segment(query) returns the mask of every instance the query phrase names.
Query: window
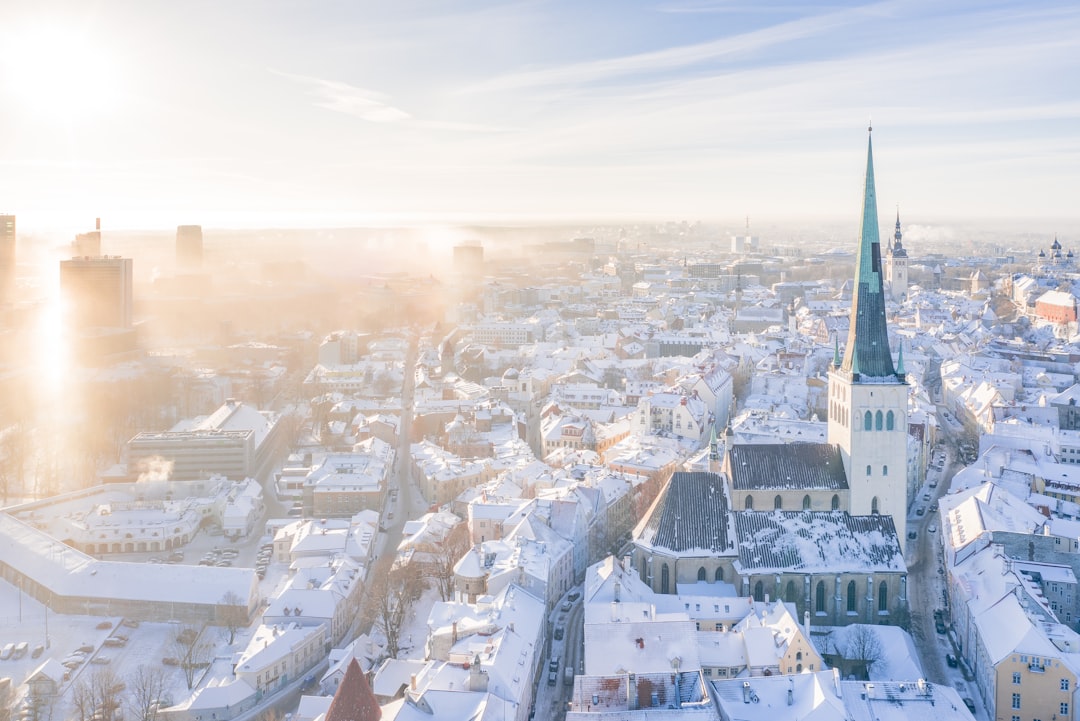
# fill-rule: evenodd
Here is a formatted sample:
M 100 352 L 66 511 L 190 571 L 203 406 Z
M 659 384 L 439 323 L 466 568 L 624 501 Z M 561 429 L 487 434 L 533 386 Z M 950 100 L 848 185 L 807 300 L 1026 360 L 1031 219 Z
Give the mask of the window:
M 747 495 L 745 499 L 744 506 L 745 510 L 753 510 L 753 499 L 751 495 Z
M 872 415 L 870 411 L 866 411 L 864 415 L 864 430 L 868 431 L 872 429 Z
M 669 593 L 669 576 L 670 576 L 668 564 L 664 563 L 661 570 L 661 593 L 665 594 Z
M 1018 672 L 1014 672 L 1012 675 L 1012 680 L 1013 684 L 1017 685 L 1021 684 L 1021 674 Z
M 1012 693 L 1012 701 L 1011 705 L 1012 709 L 1020 710 L 1021 706 L 1021 693 Z
M 878 594 L 878 609 L 879 613 L 886 613 L 888 610 L 888 587 L 886 582 L 882 581 L 879 585 Z
M 809 510 L 811 507 L 811 499 L 809 495 L 804 495 L 802 502 L 802 510 Z
M 754 591 L 753 596 L 755 601 L 760 602 L 764 600 L 763 588 L 763 584 L 761 581 L 757 581 L 754 587 Z
M 815 609 L 816 613 L 823 614 L 825 613 L 825 586 L 823 581 L 819 581 L 816 587 L 815 598 Z
M 1063 716 L 1067 716 L 1069 712 L 1069 704 L 1066 702 L 1062 702 L 1060 705 L 1060 709 L 1059 713 Z
M 778 510 L 782 509 L 782 499 L 779 494 L 774 497 L 774 510 Z
M 722 567 L 717 567 L 714 574 L 714 580 L 718 582 L 723 581 L 723 571 Z
M 894 412 L 890 410 L 886 415 L 886 430 L 890 431 L 894 430 L 895 424 L 895 419 Z
M 789 603 L 797 603 L 796 591 L 796 587 L 794 581 L 789 580 L 786 586 L 785 591 L 785 596 L 784 600 Z
M 796 654 L 796 659 L 797 661 L 801 661 L 802 659 L 802 652 L 800 651 L 799 650 Z
M 847 613 L 852 614 L 856 612 L 856 585 L 854 581 L 850 581 L 847 587 Z
M 1070 688 L 1070 680 L 1066 678 L 1060 679 L 1060 690 L 1064 691 L 1068 691 Z
M 1012 715 L 1011 718 L 1012 721 L 1020 721 L 1020 716 L 1018 715 Z
M 796 671 L 797 673 L 801 673 L 802 671 L 802 664 L 800 663 L 796 665 Z
M 871 507 L 871 514 L 879 514 L 879 508 L 878 499 L 876 496 L 872 498 Z
M 887 477 L 888 473 L 888 466 L 883 464 L 882 469 L 882 475 Z
M 875 417 L 875 428 L 879 431 L 883 429 L 883 415 L 882 411 L 878 410 Z
M 838 495 L 834 494 L 831 501 L 831 510 L 839 510 L 840 504 L 840 500 Z
M 866 467 L 866 476 L 869 477 L 872 475 L 872 466 L 868 464 Z

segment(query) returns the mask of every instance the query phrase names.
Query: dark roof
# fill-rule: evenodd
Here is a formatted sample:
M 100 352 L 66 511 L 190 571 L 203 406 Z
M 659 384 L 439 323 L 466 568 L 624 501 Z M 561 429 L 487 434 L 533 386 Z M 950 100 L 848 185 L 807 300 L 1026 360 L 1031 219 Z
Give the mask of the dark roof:
M 643 543 L 675 552 L 683 552 L 702 549 L 720 552 L 728 551 L 733 544 L 728 524 L 730 516 L 724 480 L 719 474 L 705 472 L 675 472 L 659 496 L 643 526 L 639 539 Z
M 844 511 L 758 512 L 747 511 L 735 514 L 736 535 L 738 539 L 739 563 L 742 572 L 761 573 L 801 571 L 809 573 L 880 572 L 904 572 L 906 568 L 892 517 L 887 515 L 853 516 Z
M 782 444 L 739 444 L 732 446 L 729 452 L 729 469 L 733 489 L 741 491 L 797 489 L 804 490 L 845 490 L 849 488 L 839 446 L 834 444 L 818 443 L 786 443 Z
M 325 721 L 379 721 L 383 712 L 376 700 L 365 675 L 360 668 L 357 660 L 353 659 L 350 663 L 325 716 Z
M 851 315 L 854 321 L 851 325 L 841 368 L 847 373 L 873 377 L 884 377 L 896 375 L 888 343 L 879 232 L 872 155 L 872 143 L 868 142 L 867 162 L 861 235 L 856 258 L 855 288 L 853 292 Z

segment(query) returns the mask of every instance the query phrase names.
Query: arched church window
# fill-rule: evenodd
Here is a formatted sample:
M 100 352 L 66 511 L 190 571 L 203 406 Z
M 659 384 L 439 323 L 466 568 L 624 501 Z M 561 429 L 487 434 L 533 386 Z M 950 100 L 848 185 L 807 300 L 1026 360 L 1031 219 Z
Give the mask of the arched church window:
M 668 564 L 664 563 L 661 570 L 661 593 L 665 594 L 669 593 L 670 580 L 670 576 Z
M 871 514 L 879 514 L 878 499 L 876 496 L 872 498 L 871 507 Z
M 811 499 L 808 494 L 804 496 L 802 502 L 802 510 L 809 510 L 811 507 Z
M 697 579 L 698 581 L 702 582 L 706 581 L 706 570 L 703 566 L 698 569 Z
M 895 424 L 895 419 L 894 412 L 890 410 L 886 416 L 886 430 L 890 431 L 894 430 Z
M 839 510 L 840 506 L 840 500 L 838 495 L 834 494 L 831 501 L 831 510 Z
M 882 581 L 879 585 L 878 594 L 878 612 L 888 612 L 888 589 L 886 581 Z
M 751 495 L 747 495 L 745 499 L 744 506 L 745 510 L 753 510 L 753 498 Z
M 755 601 L 760 602 L 764 600 L 763 585 L 762 581 L 757 581 L 754 587 L 753 597 Z
M 879 431 L 883 429 L 883 413 L 879 409 L 876 413 L 875 422 L 875 428 Z
M 882 475 L 887 477 L 888 473 L 888 466 L 883 464 L 882 469 Z
M 866 411 L 864 415 L 864 430 L 868 431 L 872 429 L 872 421 L 873 423 L 872 414 L 870 411 Z
M 782 498 L 779 494 L 774 497 L 774 510 L 778 510 L 782 509 Z
M 789 603 L 796 603 L 797 601 L 796 592 L 797 594 L 795 582 L 790 580 L 786 584 L 784 600 Z
M 866 474 L 868 477 L 872 475 L 872 466 L 868 464 L 866 467 Z
M 823 581 L 819 581 L 816 587 L 815 596 L 815 609 L 816 613 L 825 614 L 825 586 Z
M 717 583 L 723 581 L 723 576 L 724 576 L 722 567 L 717 567 L 714 574 L 714 579 Z
M 847 591 L 847 609 L 848 613 L 854 613 L 856 610 L 857 597 L 856 599 L 856 585 L 853 580 L 848 582 Z

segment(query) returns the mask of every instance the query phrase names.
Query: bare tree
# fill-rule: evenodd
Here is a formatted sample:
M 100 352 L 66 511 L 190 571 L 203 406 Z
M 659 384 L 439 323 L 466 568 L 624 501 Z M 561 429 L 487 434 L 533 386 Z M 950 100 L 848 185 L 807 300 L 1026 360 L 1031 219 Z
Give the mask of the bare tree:
M 178 631 L 173 641 L 172 646 L 176 660 L 183 672 L 188 689 L 193 688 L 197 671 L 208 666 L 212 653 L 212 647 L 201 640 L 201 630 L 194 625 L 184 624 Z
M 119 711 L 121 704 L 120 695 L 126 687 L 110 667 L 98 667 L 91 673 L 78 681 L 73 688 L 72 697 L 76 717 L 81 721 L 113 721 L 121 716 Z
M 229 589 L 219 601 L 218 619 L 228 638 L 228 644 L 233 644 L 237 630 L 246 627 L 249 620 L 246 602 L 235 592 Z
M 452 596 L 454 588 L 454 567 L 470 547 L 468 527 L 466 523 L 459 523 L 449 531 L 444 541 L 433 548 L 430 554 L 431 562 L 430 574 L 442 601 L 449 601 Z
M 165 691 L 165 674 L 163 670 L 155 667 L 139 666 L 133 675 L 128 678 L 130 691 L 128 698 L 128 706 L 132 717 L 137 721 L 155 721 L 160 701 Z
M 867 678 L 873 665 L 883 659 L 883 649 L 877 633 L 869 626 L 862 624 L 858 624 L 848 629 L 845 655 L 848 660 L 861 662 L 865 667 Z
M 424 587 L 424 583 L 417 566 L 410 564 L 403 566 L 395 566 L 387 575 L 376 577 L 370 589 L 370 593 L 366 606 L 366 619 L 385 637 L 388 657 L 396 657 L 400 650 L 400 633 L 405 620 L 412 605 L 418 598 Z

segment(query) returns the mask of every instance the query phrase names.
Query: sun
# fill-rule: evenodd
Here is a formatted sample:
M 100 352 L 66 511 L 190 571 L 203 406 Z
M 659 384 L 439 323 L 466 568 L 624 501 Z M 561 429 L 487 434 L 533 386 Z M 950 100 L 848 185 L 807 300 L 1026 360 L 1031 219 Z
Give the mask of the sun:
M 67 121 L 73 118 L 97 115 L 114 109 L 118 97 L 119 73 L 108 47 L 88 30 L 60 24 L 27 24 L 5 31 L 6 48 L 2 55 L 2 82 L 13 108 L 37 120 Z

